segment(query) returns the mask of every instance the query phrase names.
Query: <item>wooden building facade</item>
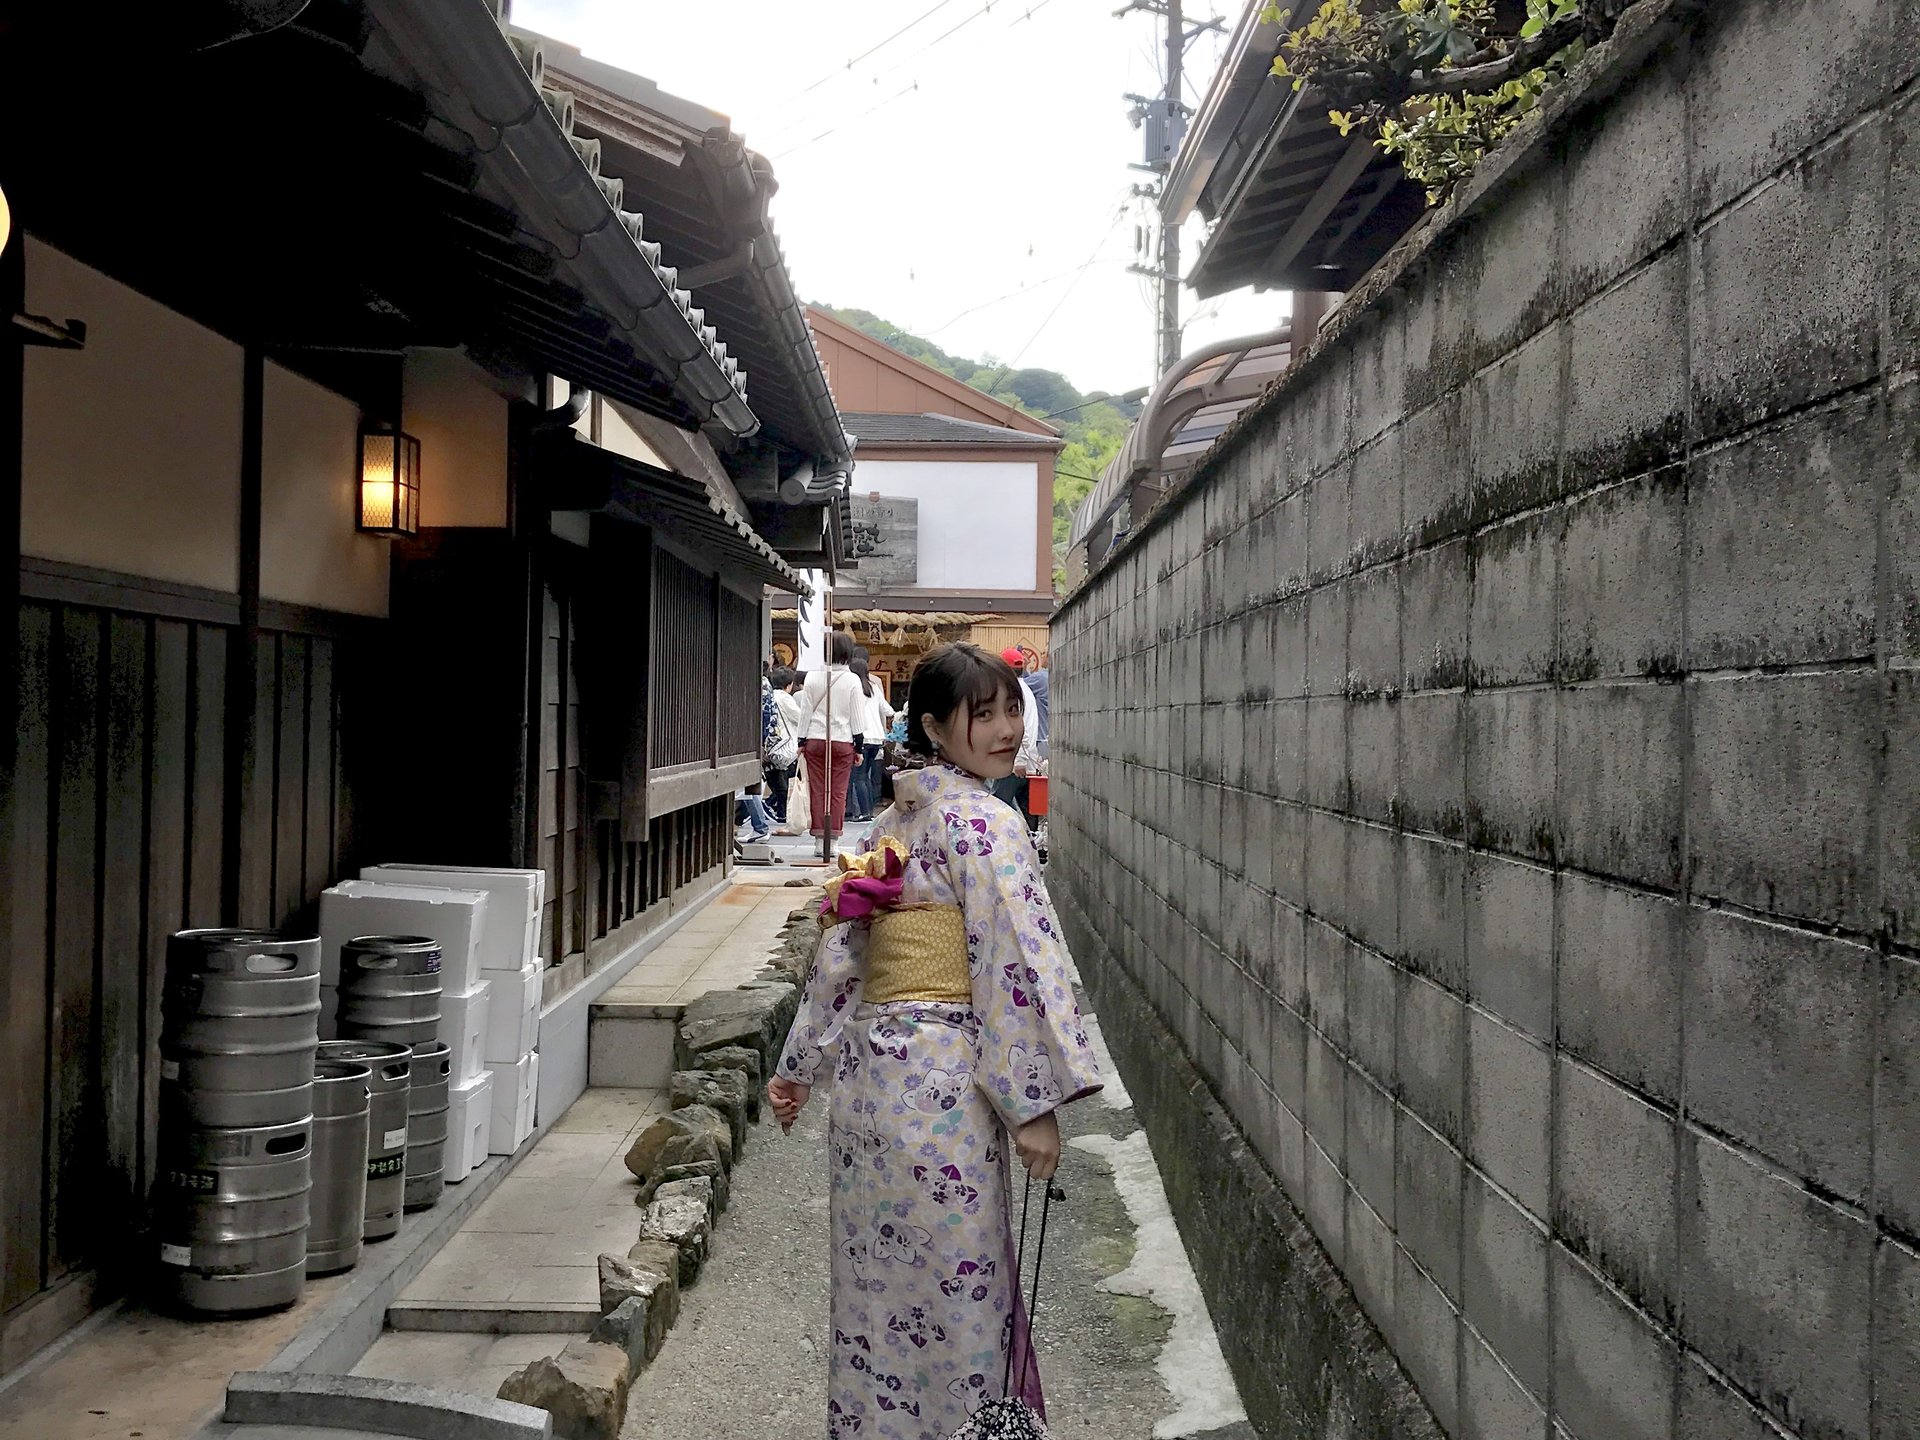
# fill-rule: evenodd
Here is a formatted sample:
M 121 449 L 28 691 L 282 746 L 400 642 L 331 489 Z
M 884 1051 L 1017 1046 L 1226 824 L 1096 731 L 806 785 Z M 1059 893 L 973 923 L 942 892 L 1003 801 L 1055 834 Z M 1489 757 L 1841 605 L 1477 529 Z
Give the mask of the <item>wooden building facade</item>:
M 90 48 L 56 15 L 0 24 L 0 88 L 9 134 L 42 136 L 0 160 L 13 225 L 0 254 L 0 551 L 14 551 L 0 631 L 0 999 L 0 1375 L 141 1274 L 145 1199 L 155 1166 L 160 986 L 167 935 L 184 927 L 241 923 L 311 934 L 320 890 L 382 859 L 542 867 L 549 997 L 623 954 L 693 885 L 728 865 L 733 790 L 757 773 L 766 590 L 799 584 L 733 480 L 802 466 L 844 480 L 844 446 L 812 354 L 786 343 L 765 285 L 735 298 L 734 334 L 719 335 L 675 278 L 710 256 L 667 253 L 641 228 L 649 194 L 608 170 L 545 80 L 539 46 L 504 32 L 486 7 L 315 0 L 292 23 L 245 35 L 209 0 Z M 417 531 L 392 537 L 359 527 L 362 431 L 395 426 L 420 442 Z M 690 153 L 675 206 L 714 209 L 708 243 L 778 252 L 759 217 L 725 200 L 733 172 Z M 845 504 L 818 482 L 777 514 L 790 551 L 812 565 L 835 562 Z M 93 97 L 69 130 L 34 126 L 84 50 Z M 141 161 L 106 186 L 75 157 L 124 149 L 135 135 L 168 163 Z M 759 411 L 729 342 L 785 358 Z

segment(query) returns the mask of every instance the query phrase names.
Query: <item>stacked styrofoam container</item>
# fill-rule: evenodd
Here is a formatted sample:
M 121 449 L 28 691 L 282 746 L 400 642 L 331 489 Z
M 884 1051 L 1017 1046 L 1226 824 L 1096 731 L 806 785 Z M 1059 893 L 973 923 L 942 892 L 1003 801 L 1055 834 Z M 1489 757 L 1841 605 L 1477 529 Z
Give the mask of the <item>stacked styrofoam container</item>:
M 322 892 L 320 909 L 322 1038 L 333 1038 L 342 947 L 350 939 L 365 935 L 420 935 L 434 940 L 442 946 L 441 977 L 443 1021 L 439 1038 L 450 1046 L 455 1076 L 466 1063 L 477 1067 L 482 1056 L 461 1053 L 462 1040 L 446 1022 L 446 998 L 470 993 L 481 981 L 482 941 L 486 928 L 488 894 L 482 889 L 402 885 L 364 880 L 343 882 Z
M 492 1128 L 493 1074 L 483 1068 L 481 1076 L 448 1086 L 448 1136 L 443 1157 L 444 1178 L 447 1183 L 459 1183 L 489 1156 Z
M 449 1046 L 448 1137 L 443 1153 L 443 1175 L 447 1181 L 459 1181 L 487 1152 L 491 1122 L 491 1076 L 484 1065 L 489 989 L 482 967 L 485 938 L 489 930 L 489 893 L 484 887 L 397 883 L 385 876 L 370 879 L 365 871 L 362 879 L 335 885 L 321 896 L 321 928 L 323 955 L 323 1026 L 334 1014 L 334 995 L 327 987 L 337 983 L 341 944 L 363 934 L 418 934 L 438 940 L 443 948 L 441 1010 L 438 1038 Z
M 538 951 L 545 879 L 542 871 L 388 864 L 362 870 L 362 880 L 405 885 L 438 885 L 485 890 L 490 902 L 478 961 L 488 990 L 485 1031 L 481 1044 L 488 1089 L 484 1099 L 476 1089 L 461 1098 L 462 1081 L 454 1086 L 452 1105 L 489 1109 L 489 1133 L 480 1154 L 512 1154 L 532 1134 L 538 1075 L 538 1029 L 543 973 Z M 450 1154 L 447 1178 L 452 1179 L 457 1165 Z

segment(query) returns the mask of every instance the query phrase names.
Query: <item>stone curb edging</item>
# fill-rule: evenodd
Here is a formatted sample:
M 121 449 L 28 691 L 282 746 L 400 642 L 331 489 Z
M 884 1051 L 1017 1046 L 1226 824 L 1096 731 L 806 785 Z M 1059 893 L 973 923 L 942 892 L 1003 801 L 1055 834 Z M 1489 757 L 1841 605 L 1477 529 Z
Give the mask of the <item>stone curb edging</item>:
M 229 1381 L 223 1419 L 230 1424 L 266 1424 L 359 1431 L 422 1440 L 551 1440 L 552 1419 L 545 1411 L 503 1400 L 388 1379 L 281 1371 L 237 1371 Z

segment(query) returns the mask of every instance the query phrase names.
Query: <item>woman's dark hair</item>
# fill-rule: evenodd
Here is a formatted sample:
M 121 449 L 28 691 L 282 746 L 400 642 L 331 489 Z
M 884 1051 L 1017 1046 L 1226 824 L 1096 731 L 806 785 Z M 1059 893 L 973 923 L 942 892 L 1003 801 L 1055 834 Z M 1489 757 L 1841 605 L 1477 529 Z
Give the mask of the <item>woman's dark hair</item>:
M 871 698 L 873 691 L 868 660 L 865 651 L 857 651 L 850 663 L 850 670 L 860 681 L 864 696 Z
M 835 631 L 832 636 L 830 647 L 830 664 L 849 664 L 853 658 L 855 647 L 851 635 L 844 631 Z
M 943 722 L 963 708 L 968 711 L 970 730 L 972 707 L 1019 693 L 1019 679 L 1006 661 L 973 644 L 962 642 L 944 645 L 931 652 L 914 671 L 908 692 L 908 750 L 925 757 L 935 753 L 935 747 L 924 726 L 923 717 L 930 715 Z
M 795 683 L 796 673 L 792 668 L 782 665 L 777 665 L 772 668 L 769 677 L 769 683 L 775 691 L 785 691 Z

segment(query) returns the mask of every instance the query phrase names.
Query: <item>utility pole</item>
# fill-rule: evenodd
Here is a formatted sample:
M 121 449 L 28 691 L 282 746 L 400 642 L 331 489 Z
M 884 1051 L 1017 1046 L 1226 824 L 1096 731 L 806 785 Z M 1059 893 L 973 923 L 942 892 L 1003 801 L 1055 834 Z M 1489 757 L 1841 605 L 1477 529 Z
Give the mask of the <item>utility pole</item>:
M 1130 167 L 1155 175 L 1156 183 L 1135 187 L 1134 195 L 1157 200 L 1185 133 L 1190 112 L 1182 97 L 1184 51 L 1198 34 L 1224 28 L 1217 18 L 1189 26 L 1183 17 L 1182 0 L 1132 0 L 1115 15 L 1121 18 L 1135 11 L 1146 11 L 1164 19 L 1164 73 L 1161 94 L 1153 97 L 1126 95 L 1133 104 L 1132 120 L 1143 132 L 1145 151 L 1143 162 Z M 1137 263 L 1129 269 L 1153 279 L 1158 287 L 1156 375 L 1163 375 L 1179 361 L 1182 345 L 1180 314 L 1180 227 L 1163 221 L 1159 227 L 1157 252 L 1151 265 Z
M 1160 232 L 1160 297 L 1158 374 L 1164 374 L 1178 363 L 1182 350 L 1179 295 L 1180 281 L 1180 227 L 1167 222 L 1163 216 Z M 1181 0 L 1165 0 L 1165 69 L 1164 96 L 1168 108 L 1171 145 L 1162 174 L 1163 181 L 1185 134 L 1187 113 L 1182 97 L 1182 71 L 1186 45 Z

